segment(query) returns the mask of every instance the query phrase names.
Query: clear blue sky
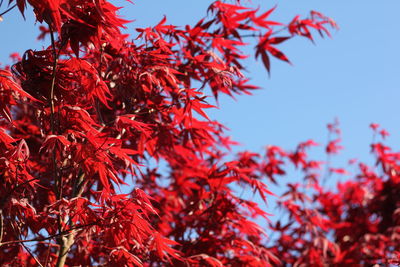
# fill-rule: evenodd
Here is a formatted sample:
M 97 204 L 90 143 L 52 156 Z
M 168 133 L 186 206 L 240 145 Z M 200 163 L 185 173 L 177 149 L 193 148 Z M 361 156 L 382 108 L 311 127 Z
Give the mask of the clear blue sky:
M 263 89 L 256 91 L 253 96 L 239 96 L 235 102 L 228 97 L 221 98 L 221 109 L 210 113 L 212 117 L 226 124 L 231 130 L 233 138 L 243 144 L 242 148 L 261 152 L 264 146 L 270 144 L 279 145 L 285 148 L 293 148 L 297 143 L 311 138 L 321 143 L 325 143 L 327 134 L 325 125 L 336 117 L 340 120 L 343 133 L 343 143 L 346 149 L 342 157 L 369 160 L 369 145 L 372 134 L 368 127 L 371 122 L 379 123 L 391 133 L 388 143 L 398 149 L 400 142 L 400 90 L 400 23 L 398 19 L 400 8 L 400 0 L 368 1 L 363 0 L 339 1 L 305 0 L 301 1 L 257 1 L 252 2 L 265 10 L 277 4 L 278 7 L 273 18 L 279 21 L 288 21 L 297 14 L 306 14 L 311 10 L 317 10 L 333 18 L 340 25 L 340 30 L 333 33 L 333 39 L 316 38 L 316 46 L 304 39 L 291 41 L 281 47 L 293 63 L 293 66 L 273 60 L 271 77 L 270 79 L 261 64 L 252 60 L 248 60 L 249 77 Z M 121 12 L 126 19 L 135 19 L 128 32 L 134 33 L 134 28 L 154 25 L 165 15 L 171 24 L 181 25 L 193 23 L 203 16 L 207 7 L 211 1 L 157 0 L 137 0 L 133 6 L 122 0 L 112 2 L 128 7 Z M 37 36 L 32 17 L 28 15 L 26 23 L 15 9 L 0 22 L 1 42 L 0 62 L 7 63 L 9 52 L 22 52 L 29 48 L 40 48 L 41 44 L 32 42 Z
M 291 66 L 275 60 L 272 65 L 272 75 L 270 79 L 260 63 L 250 59 L 248 65 L 249 71 L 248 76 L 263 89 L 255 92 L 253 96 L 241 96 L 235 101 L 225 97 L 221 103 L 221 110 L 210 113 L 228 126 L 234 139 L 242 143 L 243 147 L 260 152 L 263 146 L 271 144 L 292 148 L 300 141 L 312 138 L 321 143 L 326 141 L 327 132 L 325 125 L 336 117 L 340 120 L 343 133 L 343 143 L 346 148 L 343 157 L 364 159 L 369 159 L 369 145 L 372 134 L 368 127 L 371 122 L 379 123 L 392 134 L 387 141 L 395 146 L 399 146 L 400 128 L 399 106 L 400 92 L 400 45 L 398 13 L 400 9 L 400 0 L 372 1 L 335 1 L 305 0 L 303 1 L 252 1 L 264 10 L 278 4 L 273 18 L 279 21 L 288 21 L 297 14 L 306 14 L 311 10 L 317 10 L 333 18 L 340 25 L 340 30 L 333 33 L 333 39 L 323 39 L 316 37 L 316 46 L 304 39 L 298 39 L 287 43 L 281 47 L 295 65 Z M 137 19 L 132 25 L 137 26 L 155 24 L 165 14 L 171 23 L 179 25 L 194 21 L 203 15 L 205 9 L 210 1 L 192 1 L 190 6 L 187 1 L 160 1 L 137 1 L 136 7 L 130 7 L 126 14 Z

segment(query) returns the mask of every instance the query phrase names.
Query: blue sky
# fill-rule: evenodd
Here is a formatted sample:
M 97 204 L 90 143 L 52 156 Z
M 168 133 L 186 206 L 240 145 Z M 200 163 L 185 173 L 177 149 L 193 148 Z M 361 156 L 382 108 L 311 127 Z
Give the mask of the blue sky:
M 371 122 L 379 123 L 391 133 L 388 141 L 395 149 L 399 146 L 400 130 L 399 104 L 400 96 L 400 42 L 398 12 L 400 8 L 400 0 L 372 1 L 330 1 L 314 0 L 292 1 L 254 1 L 253 4 L 265 10 L 278 5 L 272 19 L 289 22 L 296 14 L 306 14 L 311 10 L 317 10 L 333 18 L 340 27 L 340 31 L 334 31 L 332 39 L 316 38 L 316 46 L 304 39 L 296 39 L 280 47 L 293 62 L 293 66 L 277 61 L 272 61 L 272 74 L 269 78 L 261 63 L 249 60 L 247 66 L 249 71 L 246 75 L 252 79 L 253 83 L 261 87 L 253 96 L 239 96 L 235 101 L 226 96 L 221 99 L 221 109 L 210 112 L 211 117 L 224 123 L 231 129 L 230 133 L 234 139 L 242 144 L 241 148 L 261 152 L 263 147 L 269 144 L 279 145 L 285 148 L 293 148 L 297 143 L 311 138 L 321 143 L 326 142 L 327 133 L 325 125 L 337 117 L 340 121 L 343 134 L 343 144 L 346 148 L 342 158 L 357 158 L 364 161 L 371 159 L 369 152 L 369 145 L 372 135 L 368 127 Z M 147 1 L 137 0 L 134 6 L 122 0 L 115 0 L 116 5 L 127 6 L 121 12 L 126 19 L 136 19 L 129 26 L 128 32 L 134 33 L 134 28 L 154 25 L 165 15 L 171 24 L 181 25 L 193 23 L 203 16 L 210 1 L 158 0 Z M 34 42 L 37 32 L 31 14 L 25 22 L 17 11 L 13 10 L 0 22 L 1 42 L 0 62 L 9 63 L 8 54 L 12 52 L 23 52 L 30 47 L 40 49 L 42 45 Z M 334 164 L 345 164 L 345 160 L 339 161 Z M 317 149 L 315 156 L 323 156 Z
M 306 14 L 311 10 L 320 11 L 336 20 L 340 27 L 340 31 L 334 31 L 332 39 L 317 38 L 315 45 L 304 39 L 298 39 L 281 46 L 293 63 L 293 66 L 277 61 L 273 62 L 271 79 L 260 63 L 250 59 L 247 66 L 249 70 L 248 76 L 263 89 L 255 92 L 253 96 L 243 96 L 234 101 L 228 97 L 222 98 L 220 111 L 212 112 L 214 117 L 225 123 L 231 130 L 232 136 L 247 148 L 258 151 L 266 144 L 276 144 L 285 147 L 292 147 L 300 141 L 312 138 L 320 142 L 326 142 L 326 123 L 330 122 L 336 117 L 341 121 L 344 143 L 348 157 L 368 158 L 371 135 L 368 126 L 371 122 L 377 122 L 392 133 L 389 142 L 395 145 L 399 144 L 400 124 L 398 105 L 400 81 L 400 53 L 398 49 L 400 45 L 398 13 L 400 2 L 395 0 L 383 1 L 330 1 L 307 0 L 303 1 L 252 1 L 264 10 L 278 4 L 273 18 L 279 21 L 288 21 L 297 14 Z M 134 26 L 154 24 L 165 14 L 171 23 L 180 25 L 194 21 L 202 16 L 206 7 L 210 1 L 192 1 L 192 6 L 186 1 L 160 1 L 137 1 L 136 6 L 130 7 L 126 14 L 135 18 Z

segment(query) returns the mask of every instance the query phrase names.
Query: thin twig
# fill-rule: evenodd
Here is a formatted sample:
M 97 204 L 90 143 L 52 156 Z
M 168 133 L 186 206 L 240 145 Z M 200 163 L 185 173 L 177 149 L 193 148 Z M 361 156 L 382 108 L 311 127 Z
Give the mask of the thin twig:
M 54 33 L 51 26 L 49 25 L 50 34 L 51 40 L 52 49 L 54 61 L 53 62 L 53 68 L 51 85 L 50 92 L 50 97 L 49 101 L 50 103 L 50 107 L 51 115 L 50 113 L 51 127 L 51 134 L 54 134 L 55 129 L 54 114 L 54 94 L 56 75 L 56 71 L 58 63 L 58 55 L 56 51 Z
M 39 265 L 37 266 L 43 267 L 43 266 L 39 261 L 37 258 L 32 252 L 24 243 L 20 243 L 24 248 L 36 262 Z M 10 224 L 12 229 L 13 229 L 15 237 L 20 239 L 21 237 L 20 231 L 18 231 L 14 225 L 14 224 L 10 223 L 12 224 Z M 17 220 L 14 221 L 17 222 Z
M 70 234 L 72 230 L 82 230 L 86 227 L 95 225 L 98 221 L 95 222 L 83 225 L 79 225 L 70 229 L 66 230 L 56 234 L 45 237 L 36 238 L 21 240 L 13 240 L 4 242 L 0 244 L 0 248 L 2 246 L 15 244 L 31 242 L 39 242 L 48 240 L 59 237 L 60 236 L 66 236 Z
M 45 262 L 45 266 L 49 266 L 48 265 L 50 254 L 52 243 L 49 243 L 49 244 L 46 257 Z
M 105 220 L 110 219 L 117 216 L 123 211 L 124 211 L 127 206 L 130 203 L 128 202 L 124 205 L 116 212 L 112 216 L 101 219 L 97 219 L 96 221 L 90 223 L 77 225 L 67 230 L 65 230 L 59 233 L 45 237 L 35 238 L 23 240 L 13 240 L 4 242 L 0 244 L 0 248 L 2 246 L 15 244 L 31 242 L 39 242 L 48 240 L 62 236 L 66 236 L 71 234 L 72 231 L 76 231 L 83 230 L 87 227 L 92 226 L 99 224 L 101 220 Z
M 30 255 L 36 262 L 38 265 L 38 266 L 43 267 L 43 266 L 37 258 L 27 246 L 23 243 L 21 243 L 21 244 Z
M 1 12 L 0 17 L 4 15 L 13 9 L 18 5 L 16 4 L 15 4 L 9 8 L 2 13 Z
M 1 209 L 0 210 L 0 246 L 2 243 L 3 236 L 4 230 L 3 228 L 4 226 L 3 213 Z
M 51 41 L 51 43 L 53 55 L 53 68 L 51 85 L 50 92 L 49 102 L 50 108 L 50 116 L 51 134 L 55 134 L 55 122 L 54 115 L 55 111 L 54 102 L 54 94 L 56 75 L 57 71 L 58 59 L 59 54 L 57 54 L 54 33 L 50 24 L 49 26 Z M 52 158 L 53 170 L 55 180 L 54 189 L 56 193 L 57 199 L 60 199 L 62 195 L 61 191 L 61 187 L 59 174 L 57 169 L 56 154 L 56 150 L 54 149 L 52 154 Z M 60 221 L 59 224 L 60 226 Z

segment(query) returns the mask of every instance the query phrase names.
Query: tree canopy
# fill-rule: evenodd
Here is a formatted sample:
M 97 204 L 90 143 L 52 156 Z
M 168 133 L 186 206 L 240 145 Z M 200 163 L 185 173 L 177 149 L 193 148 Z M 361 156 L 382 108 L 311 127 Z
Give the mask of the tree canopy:
M 269 19 L 275 8 L 262 10 L 242 1 L 215 1 L 209 7 L 204 18 L 193 25 L 177 26 L 169 24 L 165 17 L 155 26 L 136 29 L 136 35 L 129 36 L 120 32 L 130 23 L 118 15 L 118 7 L 105 0 L 10 0 L 8 7 L 0 1 L 0 14 L 5 17 L 10 9 L 18 8 L 23 17 L 28 5 L 32 7 L 41 32 L 39 38 L 47 44 L 44 50 L 26 50 L 21 57 L 14 55 L 15 63 L 0 70 L 0 261 L 3 266 L 309 266 L 358 266 L 397 263 L 399 247 L 400 169 L 400 154 L 393 151 L 382 142 L 374 142 L 371 148 L 376 157 L 376 166 L 358 163 L 359 170 L 352 180 L 338 184 L 338 191 L 325 186 L 325 175 L 332 173 L 344 174 L 348 171 L 308 157 L 308 150 L 317 145 L 312 139 L 299 144 L 294 150 L 288 151 L 276 146 L 268 146 L 263 153 L 244 151 L 232 155 L 231 148 L 235 143 L 226 132 L 224 125 L 207 116 L 207 109 L 215 108 L 209 100 L 224 95 L 250 94 L 257 88 L 244 73 L 247 56 L 242 47 L 249 45 L 255 48 L 254 56 L 262 62 L 267 72 L 271 72 L 271 57 L 291 63 L 278 46 L 295 38 L 305 38 L 314 42 L 315 35 L 330 36 L 330 29 L 337 27 L 333 20 L 314 10 L 305 16 L 296 16 L 287 23 Z M 285 219 L 269 223 L 274 233 L 268 236 L 259 224 L 260 219 L 269 220 L 269 214 L 254 201 L 243 196 L 237 188 L 251 191 L 265 201 L 270 192 L 268 184 L 281 184 L 281 178 L 291 166 L 303 173 L 304 181 L 285 185 L 287 190 L 278 203 L 287 214 Z M 339 126 L 337 122 L 327 125 L 331 136 L 325 153 L 330 157 L 339 152 L 341 139 Z M 371 124 L 374 135 L 385 137 L 388 133 L 376 124 Z

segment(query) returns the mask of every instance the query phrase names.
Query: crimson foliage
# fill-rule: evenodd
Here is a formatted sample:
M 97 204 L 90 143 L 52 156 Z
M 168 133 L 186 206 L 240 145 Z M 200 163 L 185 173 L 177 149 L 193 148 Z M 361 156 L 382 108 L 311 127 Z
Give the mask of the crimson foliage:
M 248 93 L 255 88 L 242 73 L 245 56 L 242 48 L 248 42 L 256 47 L 255 57 L 260 58 L 269 73 L 271 57 L 290 62 L 276 46 L 297 36 L 313 40 L 312 31 L 329 36 L 327 28 L 336 26 L 332 20 L 313 10 L 306 18 L 297 16 L 287 24 L 268 20 L 275 8 L 262 12 L 237 1 L 230 3 L 216 1 L 210 5 L 207 16 L 193 26 L 178 27 L 167 24 L 165 17 L 154 27 L 136 29 L 134 40 L 120 32 L 128 22 L 117 15 L 118 8 L 105 0 L 9 0 L 11 8 L 18 7 L 23 16 L 27 5 L 32 6 L 41 31 L 39 38 L 48 41 L 48 47 L 40 51 L 27 50 L 14 66 L 0 69 L 0 261 L 3 266 L 221 266 L 273 266 L 288 265 L 336 266 L 395 262 L 399 230 L 399 155 L 380 143 L 373 145 L 380 171 L 361 165 L 356 180 L 339 185 L 339 193 L 323 189 L 317 171 L 323 163 L 307 159 L 306 149 L 316 144 L 311 141 L 300 144 L 294 152 L 286 152 L 277 147 L 268 147 L 264 155 L 244 151 L 237 154 L 234 160 L 226 160 L 233 143 L 224 132 L 224 126 L 208 117 L 204 109 L 213 108 L 204 92 L 209 89 L 216 99 L 222 93 L 229 95 Z M 255 219 L 269 216 L 256 203 L 234 192 L 239 187 L 253 191 L 265 201 L 269 191 L 264 181 L 276 183 L 278 175 L 284 175 L 287 163 L 304 171 L 306 184 L 289 184 L 289 189 L 280 203 L 288 212 L 289 218 L 270 226 L 279 235 L 269 241 Z M 340 150 L 339 139 L 334 139 L 327 145 L 327 154 Z M 330 168 L 328 172 L 345 173 L 343 169 Z M 120 188 L 131 186 L 128 193 L 122 194 Z M 331 124 L 330 131 L 338 135 L 337 127 Z M 162 172 L 159 166 L 168 166 Z

